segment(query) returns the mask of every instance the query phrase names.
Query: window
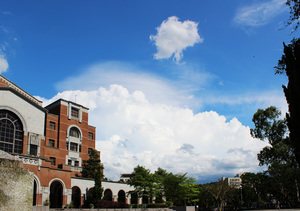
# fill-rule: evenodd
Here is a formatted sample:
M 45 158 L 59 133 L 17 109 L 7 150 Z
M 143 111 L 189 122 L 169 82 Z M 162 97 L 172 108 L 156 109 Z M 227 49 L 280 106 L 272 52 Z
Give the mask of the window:
M 92 148 L 88 148 L 88 155 L 90 155 L 93 149 Z
M 75 108 L 76 107 L 71 107 L 71 116 L 75 118 L 79 118 L 79 109 Z
M 88 139 L 93 140 L 94 138 L 94 134 L 92 132 L 88 132 Z
M 72 165 L 72 160 L 69 159 L 68 161 L 68 165 Z
M 56 126 L 55 122 L 50 121 L 50 127 L 49 125 L 50 129 L 55 130 L 55 126 Z
M 69 132 L 69 135 L 76 138 L 80 138 L 80 132 L 76 127 L 72 127 Z
M 56 158 L 52 157 L 50 157 L 51 165 L 55 165 L 56 163 Z
M 81 152 L 81 144 L 79 144 L 79 152 Z
M 79 166 L 79 161 L 75 161 L 74 164 L 74 166 Z
M 13 113 L 9 111 L 5 110 L 0 110 L 0 150 L 2 150 L 9 153 L 22 153 L 23 149 L 23 125 L 20 119 Z
M 55 141 L 51 139 L 49 139 L 49 146 L 51 147 L 55 147 Z
M 36 145 L 30 144 L 30 155 L 35 155 L 36 157 L 37 153 L 37 150 L 38 146 Z
M 70 145 L 70 150 L 75 151 L 77 152 L 78 150 L 78 144 L 76 143 L 71 142 Z
M 69 142 L 66 142 L 66 149 L 69 150 Z

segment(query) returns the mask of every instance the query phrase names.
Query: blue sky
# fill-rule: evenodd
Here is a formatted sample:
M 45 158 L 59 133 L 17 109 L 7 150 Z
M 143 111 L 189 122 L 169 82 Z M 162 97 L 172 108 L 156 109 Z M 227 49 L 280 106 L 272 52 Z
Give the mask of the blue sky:
M 108 178 L 116 179 L 120 173 L 129 173 L 138 163 L 152 170 L 161 167 L 174 172 L 187 172 L 199 181 L 210 181 L 222 176 L 229 176 L 246 171 L 258 171 L 262 169 L 257 166 L 256 153 L 267 144 L 250 138 L 249 129 L 253 113 L 259 108 L 265 108 L 271 105 L 277 106 L 285 112 L 287 108 L 281 87 L 287 81 L 284 76 L 274 75 L 274 67 L 282 54 L 283 42 L 289 43 L 298 31 L 291 35 L 291 27 L 284 28 L 284 22 L 289 18 L 289 11 L 283 0 L 264 0 L 198 1 L 194 0 L 180 1 L 73 1 L 31 1 L 0 0 L 0 73 L 34 96 L 38 96 L 46 104 L 60 97 L 78 102 L 90 107 L 90 122 L 97 127 L 97 147 L 102 153 L 102 160 L 106 166 L 105 173 Z

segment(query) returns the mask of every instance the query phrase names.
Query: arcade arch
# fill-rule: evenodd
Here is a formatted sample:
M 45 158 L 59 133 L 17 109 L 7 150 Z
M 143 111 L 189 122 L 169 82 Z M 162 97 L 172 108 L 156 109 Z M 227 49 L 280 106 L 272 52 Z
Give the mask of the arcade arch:
M 118 202 L 126 203 L 126 199 L 125 192 L 124 190 L 120 190 L 118 193 Z
M 56 178 L 56 179 L 51 180 L 50 185 L 50 198 L 49 196 L 50 204 L 50 208 L 62 208 L 63 204 L 63 194 L 65 189 L 65 185 L 61 179 Z
M 113 197 L 112 192 L 110 189 L 106 189 L 104 192 L 104 194 L 103 199 L 108 201 L 112 201 Z
M 34 174 L 33 187 L 33 206 L 37 205 L 38 201 L 37 203 L 37 195 L 40 194 L 40 187 L 41 187 L 39 178 Z
M 81 191 L 79 187 L 75 186 L 73 187 L 72 188 L 72 200 L 74 208 L 79 208 L 81 205 Z

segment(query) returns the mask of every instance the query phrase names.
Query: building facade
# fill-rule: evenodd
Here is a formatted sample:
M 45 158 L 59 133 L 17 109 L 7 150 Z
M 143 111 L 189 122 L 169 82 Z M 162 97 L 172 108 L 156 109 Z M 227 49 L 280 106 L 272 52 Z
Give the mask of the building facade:
M 88 124 L 89 113 L 89 109 L 76 103 L 62 99 L 60 99 L 45 107 L 42 106 L 42 102 L 35 98 L 1 75 L 0 76 L 0 149 L 22 159 L 24 167 L 28 169 L 34 176 L 33 187 L 33 206 L 40 206 L 49 200 L 51 208 L 60 208 L 72 201 L 76 208 L 81 206 L 86 196 L 88 189 L 94 186 L 94 182 L 81 178 L 82 163 L 89 158 L 89 152 L 95 149 L 95 144 L 96 128 Z M 122 193 L 131 189 L 129 187 L 119 188 Z M 112 200 L 118 200 L 116 192 Z M 125 197 L 125 202 L 130 203 L 129 199 Z M 114 189 L 106 185 L 108 190 Z M 114 188 L 115 193 L 118 188 Z
M 242 183 L 241 175 L 243 174 L 237 174 L 236 176 L 232 177 L 227 177 L 229 178 L 223 177 L 222 176 L 222 180 L 225 181 L 226 181 L 226 183 L 230 186 L 234 188 L 238 188 L 238 189 L 242 187 L 241 185 Z

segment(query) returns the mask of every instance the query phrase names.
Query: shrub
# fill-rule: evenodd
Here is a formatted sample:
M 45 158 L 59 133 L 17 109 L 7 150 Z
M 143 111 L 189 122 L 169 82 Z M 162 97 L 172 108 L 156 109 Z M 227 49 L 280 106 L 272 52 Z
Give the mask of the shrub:
M 95 205 L 95 208 L 129 208 L 129 205 L 126 204 L 122 202 L 115 202 L 104 200 L 98 200 Z
M 165 202 L 168 207 L 172 207 L 173 206 L 173 202 L 169 201 L 167 201 Z
M 168 205 L 164 203 L 151 203 L 147 205 L 147 208 L 163 208 L 168 207 Z

